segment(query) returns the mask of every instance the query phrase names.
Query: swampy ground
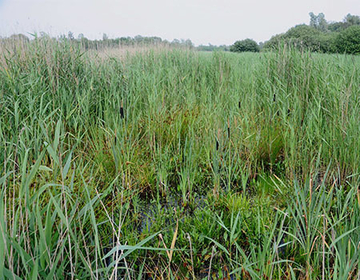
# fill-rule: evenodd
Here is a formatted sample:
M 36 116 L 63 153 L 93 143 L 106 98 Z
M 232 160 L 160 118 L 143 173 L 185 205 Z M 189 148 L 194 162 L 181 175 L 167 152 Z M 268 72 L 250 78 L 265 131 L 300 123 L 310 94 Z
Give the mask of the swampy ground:
M 62 42 L 39 38 L 26 43 L 15 42 L 0 45 L 0 274 L 6 279 L 328 279 L 356 279 L 360 277 L 360 193 L 359 189 L 360 137 L 360 56 L 314 54 L 284 47 L 277 51 L 257 54 L 203 53 L 190 50 L 156 48 L 118 54 L 86 52 L 77 46 Z

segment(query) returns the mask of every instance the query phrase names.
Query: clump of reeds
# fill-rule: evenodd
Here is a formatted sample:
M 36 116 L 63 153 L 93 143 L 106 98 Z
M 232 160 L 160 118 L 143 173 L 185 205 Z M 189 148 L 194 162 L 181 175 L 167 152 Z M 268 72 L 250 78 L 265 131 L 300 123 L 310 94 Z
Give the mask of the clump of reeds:
M 262 278 L 321 279 L 334 278 L 343 279 L 359 277 L 359 185 L 360 136 L 358 127 L 360 70 L 358 57 L 312 55 L 287 48 L 276 53 L 244 54 L 217 53 L 209 54 L 177 49 L 135 50 L 131 55 L 119 57 L 109 53 L 100 59 L 69 42 L 39 38 L 25 42 L 0 42 L 0 274 L 7 278 L 92 279 L 124 277 L 131 279 L 145 276 L 183 279 L 203 275 Z

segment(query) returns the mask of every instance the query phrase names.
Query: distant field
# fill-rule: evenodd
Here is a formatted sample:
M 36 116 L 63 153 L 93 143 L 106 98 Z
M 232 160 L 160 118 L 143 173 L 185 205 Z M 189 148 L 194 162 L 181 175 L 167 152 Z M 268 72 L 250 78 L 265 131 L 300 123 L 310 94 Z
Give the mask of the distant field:
M 360 56 L 304 54 L 285 47 L 276 53 L 240 54 L 216 52 L 208 53 L 166 48 L 130 50 L 110 50 L 106 52 L 85 52 L 70 44 L 43 40 L 35 40 L 22 44 L 2 44 L 0 48 L 0 278 L 13 279 L 278 279 L 360 279 L 360 237 Z

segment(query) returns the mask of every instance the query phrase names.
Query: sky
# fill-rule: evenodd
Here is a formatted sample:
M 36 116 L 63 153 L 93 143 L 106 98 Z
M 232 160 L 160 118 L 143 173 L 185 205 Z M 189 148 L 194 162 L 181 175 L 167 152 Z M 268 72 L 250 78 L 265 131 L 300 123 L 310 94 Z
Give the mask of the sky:
M 327 21 L 341 21 L 347 14 L 360 15 L 360 0 L 236 0 L 75 0 L 0 0 L 0 36 L 4 37 L 17 33 L 22 33 L 28 36 L 33 33 L 43 31 L 55 37 L 72 31 L 76 37 L 82 32 L 88 39 L 101 39 L 104 32 L 111 38 L 141 35 L 146 36 L 157 36 L 171 41 L 175 38 L 180 39 L 189 39 L 196 44 L 231 45 L 237 40 L 250 38 L 258 42 L 263 42 L 270 39 L 273 35 L 285 32 L 290 28 L 298 24 L 309 23 L 309 12 L 319 13 L 323 12 Z

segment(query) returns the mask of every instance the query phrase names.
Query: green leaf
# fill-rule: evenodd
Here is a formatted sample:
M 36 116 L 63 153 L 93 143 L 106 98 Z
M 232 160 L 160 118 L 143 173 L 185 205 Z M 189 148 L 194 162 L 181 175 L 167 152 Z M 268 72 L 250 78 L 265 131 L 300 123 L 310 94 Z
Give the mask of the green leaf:
M 163 249 L 147 247 L 142 247 L 142 245 L 143 245 L 152 239 L 160 233 L 161 232 L 158 232 L 146 238 L 134 246 L 124 245 L 120 245 L 115 247 L 107 254 L 103 257 L 103 260 L 107 258 L 113 254 L 118 251 L 122 251 L 127 250 L 129 251 L 125 252 L 124 253 L 117 261 L 120 261 L 134 251 L 140 249 L 153 250 L 157 251 L 162 250 L 169 250 L 167 249 Z M 110 265 L 113 265 L 117 262 L 115 261 Z
M 44 144 L 46 147 L 46 149 L 51 157 L 55 162 L 58 166 L 60 164 L 59 161 L 59 159 L 54 149 L 46 142 L 44 142 Z
M 68 154 L 67 160 L 64 166 L 62 174 L 62 178 L 65 179 L 68 173 L 70 167 L 72 156 L 72 151 L 70 151 L 69 156 Z
M 53 144 L 53 148 L 56 152 L 57 151 L 59 143 L 60 135 L 61 123 L 61 119 L 59 119 L 56 126 L 55 132 L 55 136 Z

